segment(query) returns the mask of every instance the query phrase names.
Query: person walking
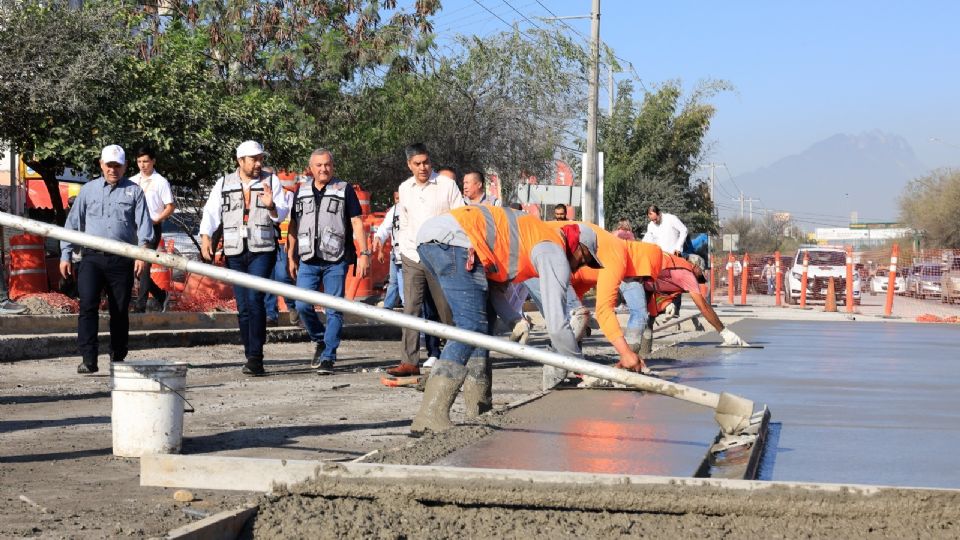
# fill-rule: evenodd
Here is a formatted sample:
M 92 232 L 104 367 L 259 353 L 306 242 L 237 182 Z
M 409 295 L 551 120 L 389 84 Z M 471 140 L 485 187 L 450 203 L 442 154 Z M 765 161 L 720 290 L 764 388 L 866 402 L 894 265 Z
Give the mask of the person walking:
M 277 253 L 272 279 L 281 283 L 291 285 L 295 284 L 288 271 L 286 241 L 283 236 L 282 223 L 277 225 L 277 231 L 279 246 Z M 280 317 L 278 297 L 271 293 L 265 293 L 264 297 L 267 325 L 273 327 L 278 326 Z M 282 189 L 281 193 L 287 207 L 292 208 L 295 194 L 298 190 L 299 183 L 295 181 L 288 187 L 290 181 L 281 179 Z M 294 306 L 294 300 L 287 298 L 283 298 L 287 308 L 290 325 L 296 326 L 300 325 L 299 315 Z M 289 215 L 287 225 L 287 234 L 289 237 Z
M 464 201 L 466 205 L 485 204 L 497 207 L 502 206 L 502 201 L 499 199 L 486 193 L 486 181 L 482 172 L 473 170 L 465 173 L 463 177 L 463 191 Z
M 767 295 L 773 295 L 775 291 L 775 278 L 776 274 L 774 265 L 772 261 L 768 260 L 767 259 L 761 272 L 761 279 L 765 280 L 767 292 Z
M 366 243 L 361 207 L 354 188 L 349 184 L 335 177 L 333 153 L 325 149 L 317 149 L 310 155 L 309 168 L 313 181 L 301 185 L 295 199 L 287 242 L 287 263 L 290 276 L 294 278 L 298 288 L 314 291 L 322 290 L 326 294 L 343 298 L 348 267 L 354 263 L 356 276 L 367 276 L 370 264 L 370 252 Z M 329 375 L 333 373 L 343 320 L 342 313 L 329 307 L 325 308 L 326 326 L 319 320 L 314 305 L 296 300 L 296 309 L 315 348 L 311 365 L 320 375 Z M 361 249 L 357 254 L 356 245 Z
M 394 205 L 389 208 L 385 214 L 384 219 L 374 235 L 374 246 L 373 251 L 377 254 L 378 262 L 383 263 L 385 259 L 385 245 L 389 241 L 392 247 L 390 257 L 388 282 L 384 298 L 380 306 L 386 309 L 393 309 L 402 305 L 403 293 L 402 269 L 399 250 L 397 244 L 399 224 L 399 217 L 396 211 L 396 206 L 399 202 L 399 192 L 394 192 Z
M 650 205 L 647 211 L 648 225 L 642 241 L 657 244 L 664 252 L 682 257 L 684 244 L 687 238 L 688 232 L 686 227 L 677 216 L 661 211 L 657 205 Z M 673 303 L 673 316 L 679 316 L 681 304 L 681 297 L 677 295 Z
M 460 328 L 489 335 L 493 316 L 489 295 L 503 293 L 505 284 L 524 281 L 538 276 L 546 326 L 553 347 L 559 354 L 578 357 L 582 354 L 565 315 L 565 292 L 569 285 L 571 272 L 585 265 L 602 269 L 602 261 L 597 260 L 597 238 L 593 230 L 581 224 L 569 223 L 559 231 L 550 228 L 537 217 L 502 208 L 479 205 L 456 209 L 423 223 L 417 237 L 418 248 L 423 266 L 443 288 L 449 301 L 455 325 Z M 411 426 L 411 434 L 418 435 L 428 431 L 440 432 L 452 427 L 448 412 L 462 385 L 468 416 L 475 416 L 492 408 L 491 374 L 488 350 L 450 340 L 427 381 L 421 406 Z M 544 379 L 554 379 L 553 371 L 564 371 L 544 365 Z
M 139 173 L 130 177 L 130 181 L 138 185 L 143 191 L 154 230 L 154 238 L 148 248 L 155 249 L 162 244 L 162 223 L 174 213 L 176 208 L 169 181 L 155 170 L 156 158 L 155 151 L 148 147 L 142 147 L 135 152 L 136 163 L 139 169 Z M 140 277 L 138 294 L 132 312 L 139 313 L 145 313 L 149 294 L 153 296 L 160 311 L 165 311 L 168 297 L 167 292 L 154 283 L 150 274 L 151 263 L 145 263 L 145 267 Z
M 110 319 L 110 362 L 123 362 L 128 352 L 129 326 L 129 305 L 131 300 L 134 277 L 140 277 L 147 267 L 145 262 L 107 253 L 93 248 L 79 248 L 81 258 L 75 273 L 72 259 L 75 247 L 72 243 L 62 241 L 59 268 L 64 280 L 76 273 L 79 304 L 77 343 L 82 360 L 77 369 L 78 374 L 90 374 L 98 372 L 98 346 L 99 308 L 102 291 L 106 290 Z M 147 248 L 154 243 L 154 231 L 143 190 L 124 176 L 127 167 L 124 149 L 117 145 L 110 145 L 102 148 L 99 164 L 103 175 L 83 185 L 70 209 L 64 228 Z
M 416 142 L 405 149 L 407 164 L 412 176 L 402 183 L 399 189 L 400 199 L 397 209 L 399 216 L 400 249 L 404 284 L 404 313 L 408 315 L 421 316 L 424 305 L 434 310 L 444 324 L 451 324 L 452 316 L 449 306 L 438 281 L 421 263 L 417 247 L 417 239 L 420 228 L 427 220 L 464 205 L 462 194 L 453 180 L 433 173 L 429 152 L 425 145 Z M 419 331 L 403 328 L 401 363 L 387 370 L 388 374 L 395 376 L 409 376 L 419 374 Z M 429 359 L 439 357 L 439 340 L 435 340 L 435 347 L 427 340 Z
M 289 210 L 284 197 L 273 195 L 281 193 L 282 185 L 276 176 L 263 170 L 265 151 L 259 142 L 247 140 L 236 148 L 237 170 L 216 180 L 204 207 L 200 227 L 202 257 L 213 261 L 214 249 L 212 238 L 217 230 L 222 227 L 223 249 L 229 269 L 269 279 L 274 268 L 277 246 L 277 234 L 275 224 L 282 222 Z M 233 284 L 238 310 L 238 323 L 246 361 L 242 369 L 243 374 L 253 376 L 265 376 L 263 347 L 266 339 L 266 316 L 263 292 Z

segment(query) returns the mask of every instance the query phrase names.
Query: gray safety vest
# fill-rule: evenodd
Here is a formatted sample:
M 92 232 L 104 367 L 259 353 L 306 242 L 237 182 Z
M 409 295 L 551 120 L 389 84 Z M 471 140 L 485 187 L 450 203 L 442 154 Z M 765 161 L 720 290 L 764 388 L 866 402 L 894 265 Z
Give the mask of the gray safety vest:
M 245 208 L 242 183 L 238 174 L 234 172 L 224 177 L 221 189 L 221 206 L 224 252 L 226 256 L 240 255 L 245 247 L 251 252 L 267 252 L 275 249 L 277 245 L 276 227 L 270 216 L 270 211 L 260 202 L 259 195 L 263 190 L 263 182 L 272 182 L 272 174 L 262 173 L 259 179 L 250 183 L 250 206 L 246 227 L 243 221 Z
M 338 262 L 344 257 L 346 250 L 346 242 L 353 239 L 346 239 L 346 194 L 348 189 L 352 189 L 349 184 L 338 179 L 333 179 L 324 188 L 319 199 L 315 198 L 313 182 L 303 184 L 298 191 L 294 206 L 294 214 L 297 224 L 297 240 L 298 254 L 303 262 L 316 257 L 327 262 Z

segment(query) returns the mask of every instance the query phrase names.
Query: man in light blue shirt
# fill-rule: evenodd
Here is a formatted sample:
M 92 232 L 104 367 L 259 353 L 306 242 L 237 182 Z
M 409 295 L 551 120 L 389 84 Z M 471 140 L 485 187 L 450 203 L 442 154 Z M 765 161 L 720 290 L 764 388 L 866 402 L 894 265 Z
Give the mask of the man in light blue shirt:
M 97 373 L 99 308 L 101 294 L 106 288 L 110 317 L 111 362 L 122 362 L 128 353 L 129 312 L 134 276 L 140 276 L 145 266 L 143 261 L 130 259 L 91 248 L 80 248 L 68 242 L 61 242 L 60 272 L 65 279 L 74 273 L 72 257 L 76 250 L 82 256 L 76 270 L 79 296 L 78 348 L 83 360 L 76 370 L 81 374 Z M 68 215 L 65 228 L 146 248 L 153 240 L 154 231 L 142 189 L 125 177 L 126 161 L 124 150 L 119 145 L 110 145 L 102 149 L 100 163 L 103 176 L 86 183 L 81 189 Z

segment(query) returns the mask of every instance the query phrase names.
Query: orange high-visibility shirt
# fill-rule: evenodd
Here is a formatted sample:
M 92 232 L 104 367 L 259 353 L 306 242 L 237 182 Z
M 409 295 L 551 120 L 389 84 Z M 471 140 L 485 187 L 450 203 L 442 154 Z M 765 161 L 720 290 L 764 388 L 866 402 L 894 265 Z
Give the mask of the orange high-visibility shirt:
M 596 304 L 595 317 L 602 331 L 610 342 L 624 336 L 616 315 L 615 310 L 617 302 L 619 286 L 624 279 L 653 277 L 659 274 L 662 258 L 662 250 L 655 244 L 642 242 L 621 240 L 609 232 L 593 224 L 586 224 L 597 233 L 598 247 L 597 255 L 605 268 L 597 270 L 584 266 L 571 276 L 571 283 L 579 297 L 596 286 Z M 555 228 L 561 227 L 564 222 L 546 222 Z
M 460 225 L 470 240 L 479 259 L 486 270 L 487 278 L 495 282 L 521 282 L 539 275 L 530 258 L 530 253 L 534 246 L 542 242 L 551 242 L 563 248 L 563 243 L 559 232 L 547 226 L 538 217 L 506 208 L 483 205 L 455 208 L 449 212 Z

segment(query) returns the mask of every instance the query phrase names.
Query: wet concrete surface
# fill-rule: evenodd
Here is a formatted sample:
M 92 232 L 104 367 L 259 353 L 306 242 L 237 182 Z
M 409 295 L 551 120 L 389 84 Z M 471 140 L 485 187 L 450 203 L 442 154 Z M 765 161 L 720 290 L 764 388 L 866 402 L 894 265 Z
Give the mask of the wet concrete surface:
M 929 487 L 960 488 L 960 470 L 954 457 L 960 444 L 960 326 L 850 322 L 813 322 L 744 320 L 733 326 L 746 340 L 766 346 L 762 349 L 717 349 L 712 334 L 683 347 L 709 348 L 700 360 L 681 361 L 670 367 L 679 382 L 715 391 L 729 391 L 769 406 L 773 415 L 770 439 L 761 468 L 761 479 Z M 518 422 L 446 457 L 437 463 L 459 466 L 691 476 L 718 429 L 709 410 L 660 396 L 608 390 L 578 391 L 559 391 L 510 413 Z

